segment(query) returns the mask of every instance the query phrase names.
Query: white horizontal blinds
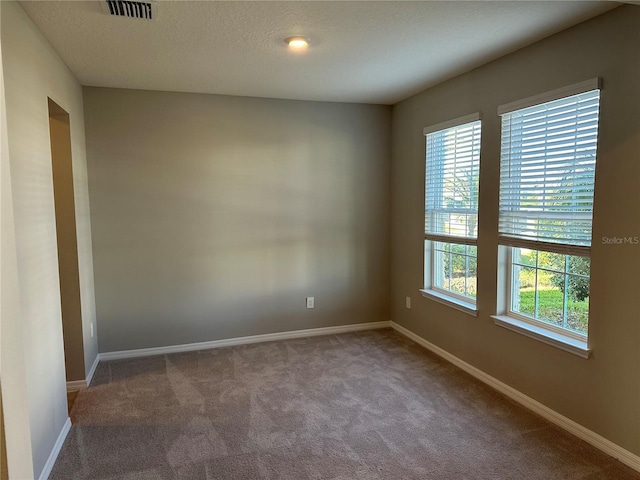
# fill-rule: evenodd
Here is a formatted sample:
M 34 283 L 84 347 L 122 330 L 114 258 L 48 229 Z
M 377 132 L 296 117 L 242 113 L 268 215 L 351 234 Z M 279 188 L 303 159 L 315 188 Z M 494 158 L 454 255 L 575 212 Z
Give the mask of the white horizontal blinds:
M 502 244 L 517 246 L 541 248 L 541 243 L 550 250 L 562 253 L 588 254 L 591 243 L 591 230 L 598 124 L 599 89 L 582 93 L 502 114 L 502 141 L 501 148 L 499 237 Z
M 475 244 L 477 235 L 478 199 L 478 186 L 481 122 L 478 120 L 426 133 L 426 173 L 425 196 L 425 238 L 433 240 L 448 241 L 453 237 L 463 243 Z

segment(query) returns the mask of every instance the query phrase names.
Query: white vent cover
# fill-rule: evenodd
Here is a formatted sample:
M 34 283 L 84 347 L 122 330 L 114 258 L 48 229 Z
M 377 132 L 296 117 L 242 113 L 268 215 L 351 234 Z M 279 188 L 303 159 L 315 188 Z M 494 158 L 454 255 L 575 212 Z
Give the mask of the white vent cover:
M 151 20 L 156 18 L 156 9 L 153 2 L 147 1 L 119 0 L 105 0 L 103 3 L 103 8 L 105 12 L 113 16 L 144 19 Z

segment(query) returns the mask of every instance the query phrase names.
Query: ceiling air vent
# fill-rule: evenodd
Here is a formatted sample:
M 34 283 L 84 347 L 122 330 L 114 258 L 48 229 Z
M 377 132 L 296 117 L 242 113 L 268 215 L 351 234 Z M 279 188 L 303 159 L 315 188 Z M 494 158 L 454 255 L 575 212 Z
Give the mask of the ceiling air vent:
M 152 2 L 146 1 L 114 0 L 105 0 L 104 7 L 107 13 L 114 16 L 151 20 L 155 18 L 156 14 L 154 6 Z

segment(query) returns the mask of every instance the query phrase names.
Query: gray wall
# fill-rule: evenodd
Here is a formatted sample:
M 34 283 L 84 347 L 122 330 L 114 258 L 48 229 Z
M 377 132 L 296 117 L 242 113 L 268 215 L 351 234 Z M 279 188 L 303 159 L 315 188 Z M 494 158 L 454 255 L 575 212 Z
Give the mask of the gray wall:
M 389 205 L 390 107 L 94 88 L 84 89 L 99 342 L 101 352 L 171 345 L 310 328 L 389 320 Z M 305 309 L 305 296 L 315 296 L 316 309 Z
M 85 153 L 82 88 L 17 2 L 0 2 L 3 74 L 6 100 L 7 134 L 13 222 L 15 230 L 15 250 L 18 285 L 14 285 L 20 302 L 20 309 L 6 326 L 3 318 L 1 352 L 5 369 L 5 356 L 14 360 L 23 354 L 14 354 L 21 347 L 24 353 L 24 378 L 26 390 L 13 387 L 8 391 L 3 379 L 3 396 L 6 415 L 11 418 L 19 400 L 28 413 L 28 434 L 6 423 L 10 473 L 18 479 L 23 471 L 12 453 L 13 438 L 30 434 L 35 477 L 39 475 L 68 416 L 67 410 L 61 312 L 48 108 L 48 96 L 70 114 L 75 207 L 77 225 L 78 263 L 86 366 L 90 367 L 97 355 L 96 337 L 90 338 L 90 323 L 95 322 L 89 212 Z
M 449 352 L 634 453 L 640 455 L 640 342 L 640 245 L 603 245 L 601 237 L 640 236 L 640 56 L 640 6 L 624 6 L 401 102 L 393 108 L 392 161 L 392 319 Z M 589 342 L 593 350 L 593 358 L 586 360 L 494 325 L 490 317 L 496 309 L 497 241 L 500 121 L 496 111 L 499 105 L 598 76 L 603 78 L 593 231 L 591 299 Z M 478 285 L 478 319 L 421 297 L 418 291 L 423 284 L 424 148 L 423 127 L 478 111 L 483 115 L 480 185 Z M 405 295 L 414 297 L 412 310 L 404 309 Z

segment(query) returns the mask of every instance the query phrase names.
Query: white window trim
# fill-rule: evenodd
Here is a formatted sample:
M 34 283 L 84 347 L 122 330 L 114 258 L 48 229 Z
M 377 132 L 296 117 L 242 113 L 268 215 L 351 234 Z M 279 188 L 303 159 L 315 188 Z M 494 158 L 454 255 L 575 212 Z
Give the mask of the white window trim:
M 470 114 L 446 121 L 433 125 L 423 128 L 423 135 L 427 136 L 427 134 L 450 128 L 481 120 L 481 115 L 479 111 L 474 113 Z
M 425 297 L 434 299 L 440 303 L 444 303 L 471 314 L 477 316 L 476 300 L 466 296 L 435 286 L 435 281 L 436 275 L 435 266 L 433 261 L 434 253 L 433 243 L 436 242 L 452 243 L 460 245 L 464 245 L 477 246 L 477 239 L 467 238 L 462 238 L 460 243 L 453 237 L 437 237 L 436 241 L 432 238 L 435 236 L 425 234 L 425 241 L 431 242 L 429 250 L 430 254 L 429 258 L 424 260 L 424 288 L 420 290 Z M 476 281 L 476 291 L 477 289 L 477 279 Z
M 511 310 L 512 280 L 512 268 L 511 255 L 512 247 L 517 247 L 550 251 L 563 254 L 574 255 L 590 256 L 590 246 L 576 246 L 561 244 L 551 244 L 499 236 L 498 245 L 497 315 L 492 315 L 495 324 L 502 327 L 574 354 L 586 359 L 590 357 L 591 350 L 588 344 L 588 336 L 560 328 L 542 321 L 525 316 Z M 576 95 L 597 89 L 602 90 L 602 79 L 597 77 L 588 80 L 529 97 L 498 106 L 498 112 L 499 116 L 518 110 Z
M 512 280 L 511 276 L 512 266 L 510 257 L 512 246 L 498 245 L 498 280 L 497 284 L 498 302 L 497 314 L 491 316 L 495 324 L 502 327 L 581 357 L 586 359 L 590 358 L 591 350 L 588 345 L 588 337 L 571 331 L 559 328 L 545 322 L 521 315 L 511 310 Z
M 546 92 L 498 106 L 498 115 L 501 115 L 540 104 L 549 102 L 570 96 L 581 94 L 591 90 L 602 89 L 602 83 L 601 78 L 596 77 L 588 80 Z
M 512 277 L 513 269 L 513 247 L 507 247 L 507 268 L 506 276 L 507 280 L 506 299 L 506 316 L 515 320 L 528 323 L 536 327 L 547 331 L 551 334 L 575 339 L 575 340 L 586 344 L 587 340 L 587 335 L 582 334 L 550 324 L 536 318 L 521 314 L 512 310 L 513 301 L 514 281 Z M 537 266 L 532 268 L 540 269 Z M 534 250 L 540 251 L 539 248 Z
M 478 317 L 478 312 L 477 305 L 461 299 L 454 295 L 450 292 L 446 291 L 446 293 L 438 289 L 430 288 L 420 289 L 420 294 L 424 297 L 453 308 L 474 317 Z
M 434 286 L 433 246 L 433 242 L 439 242 L 460 244 L 477 246 L 477 238 L 473 238 L 430 234 L 425 233 L 424 240 L 430 242 L 431 246 L 429 250 L 429 258 L 424 258 L 423 264 L 424 272 L 423 278 L 424 288 L 420 289 L 422 296 L 453 308 L 477 318 L 478 314 L 476 300 Z M 481 116 L 480 112 L 477 112 L 459 117 L 423 128 L 423 134 L 426 138 L 428 134 L 454 127 L 481 120 Z
M 542 342 L 586 359 L 590 357 L 591 351 L 586 341 L 581 341 L 567 335 L 552 331 L 545 327 L 544 328 L 533 324 L 528 321 L 520 320 L 511 316 L 503 315 L 492 315 L 495 324 L 499 326 Z
M 433 261 L 433 248 L 429 248 L 431 254 L 423 260 L 424 270 L 424 281 L 425 287 L 419 290 L 422 296 L 426 298 L 448 306 L 467 314 L 477 317 L 478 315 L 477 305 L 470 299 L 461 295 L 457 295 L 453 292 L 447 291 L 434 286 L 433 281 L 435 275 Z M 475 239 L 465 239 L 468 244 L 475 245 Z M 446 238 L 443 240 L 438 239 L 437 241 L 445 241 L 451 243 L 451 239 Z M 432 243 L 435 241 L 425 237 L 425 240 Z

